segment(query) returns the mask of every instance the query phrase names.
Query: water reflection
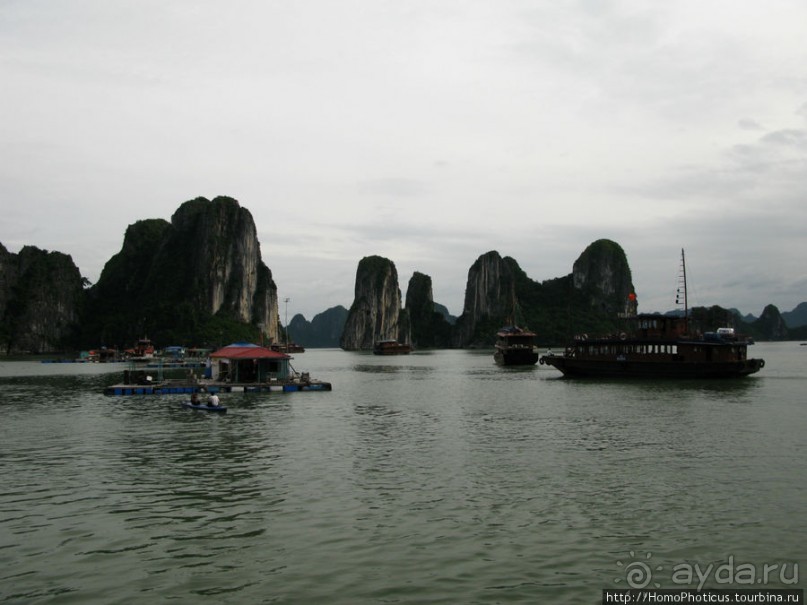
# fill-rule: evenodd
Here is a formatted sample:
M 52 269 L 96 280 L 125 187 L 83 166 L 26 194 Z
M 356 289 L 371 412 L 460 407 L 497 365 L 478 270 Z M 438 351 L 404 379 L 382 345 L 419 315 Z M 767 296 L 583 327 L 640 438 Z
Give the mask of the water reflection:
M 389 374 L 400 375 L 408 375 L 414 378 L 422 378 L 434 371 L 434 368 L 427 366 L 392 364 L 379 364 L 375 365 L 357 364 L 352 367 L 354 372 L 364 374 L 379 375 L 381 376 Z

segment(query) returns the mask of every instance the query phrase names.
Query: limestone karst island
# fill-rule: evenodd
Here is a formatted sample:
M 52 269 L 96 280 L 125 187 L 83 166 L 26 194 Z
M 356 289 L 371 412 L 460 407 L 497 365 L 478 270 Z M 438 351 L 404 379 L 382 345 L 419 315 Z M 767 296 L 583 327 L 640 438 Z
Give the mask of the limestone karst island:
M 120 251 L 107 261 L 96 284 L 87 283 L 67 251 L 46 251 L 28 245 L 13 254 L 0 244 L 0 350 L 7 354 L 51 354 L 96 348 L 125 349 L 146 335 L 161 346 L 178 345 L 214 348 L 231 342 L 280 343 L 287 338 L 306 347 L 340 347 L 347 350 L 370 350 L 378 340 L 394 340 L 417 349 L 492 347 L 498 328 L 511 324 L 531 327 L 541 345 L 562 345 L 577 333 L 606 333 L 617 329 L 616 318 L 631 294 L 641 295 L 633 283 L 628 259 L 618 242 L 602 239 L 589 244 L 572 264 L 570 274 L 538 281 L 525 274 L 516 260 L 492 250 L 470 259 L 462 314 L 453 318 L 439 301 L 434 301 L 428 267 L 409 276 L 404 299 L 394 261 L 371 254 L 357 261 L 354 300 L 326 310 L 309 320 L 297 314 L 285 327 L 281 322 L 277 285 L 270 269 L 263 261 L 252 214 L 231 197 L 217 197 L 211 200 L 199 197 L 181 204 L 170 219 L 144 219 L 128 226 Z M 728 317 L 739 329 L 759 340 L 805 339 L 804 307 L 785 314 L 769 304 L 758 318 L 743 318 L 735 311 L 718 307 L 690 309 L 692 319 L 706 324 L 723 325 Z

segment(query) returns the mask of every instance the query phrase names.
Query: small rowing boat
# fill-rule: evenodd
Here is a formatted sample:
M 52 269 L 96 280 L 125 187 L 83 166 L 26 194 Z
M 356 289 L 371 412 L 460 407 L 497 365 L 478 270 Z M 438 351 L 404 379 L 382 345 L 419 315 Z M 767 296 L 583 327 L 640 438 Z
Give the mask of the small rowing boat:
M 202 403 L 196 404 L 189 402 L 184 402 L 180 405 L 184 408 L 199 410 L 203 411 L 212 412 L 227 413 L 227 407 L 220 405 L 216 406 L 212 406 Z

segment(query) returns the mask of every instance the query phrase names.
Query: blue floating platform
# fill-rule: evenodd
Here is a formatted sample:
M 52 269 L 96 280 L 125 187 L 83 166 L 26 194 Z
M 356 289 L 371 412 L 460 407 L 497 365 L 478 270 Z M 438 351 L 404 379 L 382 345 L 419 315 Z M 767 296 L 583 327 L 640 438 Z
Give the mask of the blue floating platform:
M 117 384 L 104 388 L 104 394 L 110 396 L 166 395 L 202 393 L 265 392 L 328 391 L 332 390 L 331 383 L 313 380 L 305 382 L 292 381 L 288 382 L 256 383 L 196 383 L 192 384 L 168 383 L 140 384 Z

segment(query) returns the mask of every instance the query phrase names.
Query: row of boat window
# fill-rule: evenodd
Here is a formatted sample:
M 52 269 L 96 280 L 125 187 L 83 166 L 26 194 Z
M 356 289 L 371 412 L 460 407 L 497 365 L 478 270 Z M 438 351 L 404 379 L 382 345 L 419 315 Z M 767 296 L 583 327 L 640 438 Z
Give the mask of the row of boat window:
M 655 329 L 659 327 L 657 320 L 654 319 L 650 320 L 641 320 L 639 323 L 639 329 Z
M 613 345 L 590 345 L 582 347 L 588 355 L 605 355 L 632 354 L 647 355 L 658 354 L 677 355 L 677 345 L 673 344 L 615 344 Z

